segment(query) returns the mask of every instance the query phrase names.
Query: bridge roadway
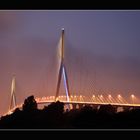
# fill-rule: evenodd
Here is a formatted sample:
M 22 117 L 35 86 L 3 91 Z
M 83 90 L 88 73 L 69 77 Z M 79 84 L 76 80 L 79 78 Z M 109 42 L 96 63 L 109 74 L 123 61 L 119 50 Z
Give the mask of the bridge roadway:
M 79 108 L 84 105 L 98 106 L 105 105 L 111 105 L 115 107 L 132 108 L 130 107 L 133 107 L 140 108 L 140 104 L 123 103 L 104 102 L 100 102 L 88 101 L 76 101 L 72 100 L 74 101 L 70 101 L 62 100 L 60 99 L 59 101 L 64 103 L 65 104 L 71 104 L 72 106 L 72 108 L 76 108 L 76 104 L 77 106 L 78 104 Z M 35 99 L 38 105 L 45 104 L 50 104 L 55 101 L 53 100 L 55 99 L 50 100 L 46 99 L 41 100 L 41 98 L 39 99 Z M 23 103 L 21 104 L 16 106 L 12 109 L 8 111 L 9 112 L 4 115 L 10 114 L 17 108 L 21 109 L 23 104 Z
M 103 102 L 90 102 L 86 101 L 88 102 L 82 101 L 65 101 L 59 100 L 59 101 L 64 103 L 65 104 L 80 105 L 91 105 L 95 106 L 93 105 L 97 106 L 106 105 L 110 105 L 118 107 L 130 107 L 128 108 L 133 107 L 140 107 L 140 104 L 136 104 L 124 103 L 109 103 L 105 102 L 107 103 Z M 42 101 L 37 101 L 38 106 L 40 104 L 51 104 L 51 103 L 55 101 L 53 100 L 44 100 Z M 21 105 L 18 105 L 11 110 L 12 111 L 17 108 L 22 108 L 22 105 L 24 104 L 19 104 Z
M 132 104 L 126 103 L 128 104 L 114 103 L 107 103 L 103 102 L 105 103 L 101 102 L 92 102 L 78 101 L 61 101 L 60 99 L 60 102 L 63 102 L 65 104 L 77 104 L 90 105 L 109 105 L 109 104 L 113 106 L 124 107 L 122 106 L 127 107 L 140 107 L 140 104 Z M 51 103 L 55 101 L 49 101 L 45 100 L 47 101 L 38 101 L 37 104 L 40 104 Z

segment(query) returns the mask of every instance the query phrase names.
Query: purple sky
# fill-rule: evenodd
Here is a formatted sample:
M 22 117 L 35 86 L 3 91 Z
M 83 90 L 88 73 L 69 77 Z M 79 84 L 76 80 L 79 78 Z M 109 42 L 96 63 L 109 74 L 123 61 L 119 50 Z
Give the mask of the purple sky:
M 132 93 L 140 97 L 140 22 L 140 11 L 0 11 L 0 115 L 9 109 L 8 108 L 10 101 L 10 90 L 12 74 L 16 75 L 17 84 L 16 91 L 17 102 L 19 103 L 23 102 L 26 97 L 33 94 L 37 97 L 40 96 L 55 95 L 56 87 L 57 59 L 57 48 L 61 33 L 61 27 L 65 28 L 65 47 L 66 65 L 69 79 L 71 94 L 75 93 L 78 94 L 92 95 L 95 89 L 102 91 L 112 91 L 115 96 L 119 90 L 123 96 L 128 96 Z M 64 92 L 63 86 L 60 92 Z

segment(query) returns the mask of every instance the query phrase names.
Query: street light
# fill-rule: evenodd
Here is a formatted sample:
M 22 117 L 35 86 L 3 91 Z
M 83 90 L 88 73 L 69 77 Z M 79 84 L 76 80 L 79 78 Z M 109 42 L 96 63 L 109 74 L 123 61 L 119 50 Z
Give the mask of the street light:
M 133 93 L 131 96 L 133 99 L 135 97 Z
M 70 97 L 73 98 L 72 94 Z
M 80 95 L 80 101 L 82 101 L 82 95 Z
M 95 95 L 91 96 L 94 98 L 95 98 Z
M 100 102 L 104 102 L 103 99 L 103 95 L 100 95 L 99 97 L 98 95 Z
M 117 96 L 119 103 L 123 103 L 122 98 L 122 97 L 119 93 Z
M 100 95 L 101 98 L 103 98 L 103 95 Z
M 108 101 L 112 103 L 112 97 L 109 93 L 108 98 L 110 99 Z
M 96 100 L 95 99 L 95 95 L 92 95 L 92 101 L 95 102 Z
M 133 105 L 134 103 L 134 98 L 135 98 L 134 94 L 131 95 L 132 101 Z
M 112 97 L 109 93 L 108 97 L 111 98 Z
M 118 98 L 121 98 L 121 95 L 119 93 Z

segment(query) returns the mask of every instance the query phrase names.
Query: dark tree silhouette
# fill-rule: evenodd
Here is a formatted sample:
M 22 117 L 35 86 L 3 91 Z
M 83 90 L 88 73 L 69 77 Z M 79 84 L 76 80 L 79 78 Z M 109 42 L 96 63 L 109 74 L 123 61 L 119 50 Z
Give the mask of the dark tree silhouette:
M 37 110 L 37 104 L 35 100 L 33 95 L 31 96 L 30 96 L 26 99 L 25 100 L 23 106 L 22 105 L 23 111 L 32 111 Z
M 57 117 L 61 116 L 63 114 L 64 110 L 64 103 L 63 103 L 59 101 L 55 102 L 54 102 L 49 105 L 46 107 L 44 107 L 44 111 L 45 110 L 49 113 L 55 114 L 53 115 L 56 116 L 57 114 Z
M 140 128 L 140 108 L 135 108 L 123 111 L 124 112 L 117 112 L 117 107 L 110 105 L 101 105 L 99 109 L 96 107 L 87 105 L 82 107 L 82 108 L 64 111 L 64 103 L 58 101 L 54 102 L 47 106 L 42 109 L 37 109 L 37 104 L 34 98 L 34 96 L 29 96 L 24 102 L 22 109 L 17 108 L 12 114 L 4 116 L 0 118 L 0 128 L 14 128 L 18 129 L 23 128 L 29 128 L 27 129 L 34 128 L 50 128 L 48 129 L 55 128 L 78 128 L 80 129 L 85 128 L 83 129 L 89 128 L 96 129 L 105 128 L 103 129 L 109 128 L 111 129 L 116 128 L 120 129 L 120 128 L 124 129 L 129 128 L 133 129 L 134 128 Z
M 117 112 L 117 108 L 109 104 L 110 105 L 101 105 L 98 112 L 102 114 L 102 113 L 105 114 L 113 114 Z

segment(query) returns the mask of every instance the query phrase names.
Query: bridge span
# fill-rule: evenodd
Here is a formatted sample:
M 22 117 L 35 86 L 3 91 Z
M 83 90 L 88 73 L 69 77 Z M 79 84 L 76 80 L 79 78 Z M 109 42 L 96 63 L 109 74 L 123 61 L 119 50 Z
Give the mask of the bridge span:
M 124 109 L 122 110 L 133 108 L 140 108 L 140 104 L 138 103 L 128 103 L 127 101 L 122 101 L 124 102 L 117 100 L 115 100 L 112 96 L 112 99 L 108 100 L 104 96 L 104 101 L 100 99 L 100 96 L 94 96 L 90 98 L 86 98 L 86 97 L 81 95 L 79 96 L 71 96 L 70 100 L 68 102 L 66 96 L 61 95 L 63 96 L 58 96 L 58 97 L 57 101 L 55 100 L 55 96 L 50 96 L 39 98 L 35 98 L 35 102 L 36 101 L 38 105 L 48 105 L 54 102 L 56 102 L 59 101 L 64 103 L 64 105 L 70 105 L 70 109 L 82 108 L 84 106 L 91 106 L 95 108 L 98 108 L 103 105 L 111 105 L 116 108 L 122 107 Z M 20 108 L 18 109 L 22 110 L 23 103 L 21 104 L 16 106 L 7 112 L 5 115 L 13 113 L 16 108 Z M 121 99 L 123 100 L 123 98 Z M 97 99 L 94 99 L 95 98 Z
M 53 102 L 59 101 L 64 103 L 65 105 L 69 105 L 72 107 L 68 109 L 75 108 L 76 108 L 77 105 L 79 108 L 85 105 L 96 106 L 98 107 L 102 105 L 111 105 L 115 107 L 132 108 L 136 107 L 139 108 L 140 106 L 140 99 L 139 101 L 137 100 L 138 98 L 133 94 L 128 98 L 132 100 L 128 100 L 126 99 L 119 94 L 117 97 L 114 97 L 110 94 L 105 96 L 101 94 L 99 96 L 98 93 L 97 93 L 91 97 L 87 97 L 82 95 L 72 95 L 71 90 L 70 92 L 69 80 L 68 78 L 66 65 L 64 59 L 65 61 L 65 55 L 64 34 L 64 28 L 62 28 L 62 32 L 61 34 L 59 48 L 59 52 L 60 56 L 59 57 L 59 67 L 57 77 L 57 83 L 55 96 L 39 97 L 35 98 L 36 101 L 38 105 L 45 104 L 49 104 Z M 16 85 L 15 80 L 16 82 L 15 75 L 14 76 L 12 80 L 11 91 L 11 97 L 9 109 L 8 113 L 12 113 L 17 107 L 21 109 L 23 104 L 17 105 L 17 102 L 15 92 Z M 61 95 L 60 97 L 60 87 L 62 79 L 63 78 L 65 93 L 65 95 Z

